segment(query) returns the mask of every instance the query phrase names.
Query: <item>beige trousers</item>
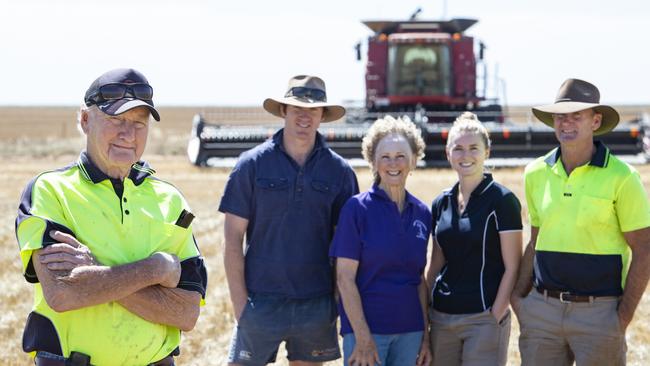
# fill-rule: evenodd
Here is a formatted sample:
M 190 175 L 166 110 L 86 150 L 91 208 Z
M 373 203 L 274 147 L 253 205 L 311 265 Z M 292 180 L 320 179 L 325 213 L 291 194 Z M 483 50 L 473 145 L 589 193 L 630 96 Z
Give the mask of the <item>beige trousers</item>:
M 529 295 L 522 300 L 518 315 L 521 328 L 519 345 L 523 366 L 544 366 L 549 365 L 558 366 L 571 365 L 575 361 L 577 366 L 608 365 L 606 366 L 626 365 L 626 348 L 625 334 L 621 331 L 617 313 L 618 298 L 614 297 L 594 298 L 593 302 L 575 303 L 563 303 L 558 299 L 544 296 L 533 289 Z
M 433 354 L 433 366 L 484 366 L 496 366 L 505 365 L 507 360 L 507 353 L 511 323 L 510 310 L 499 323 L 489 311 L 472 314 L 451 314 L 443 313 L 432 310 L 431 315 L 432 324 L 431 335 L 431 346 Z

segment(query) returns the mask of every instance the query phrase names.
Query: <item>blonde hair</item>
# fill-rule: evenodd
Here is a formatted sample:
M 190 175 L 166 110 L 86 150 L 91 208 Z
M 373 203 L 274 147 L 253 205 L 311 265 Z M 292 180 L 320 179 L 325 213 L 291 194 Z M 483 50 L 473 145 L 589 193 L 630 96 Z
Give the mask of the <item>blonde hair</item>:
M 379 142 L 385 137 L 392 134 L 397 134 L 404 137 L 408 143 L 415 158 L 416 162 L 424 157 L 425 148 L 426 146 L 421 135 L 421 131 L 412 123 L 408 117 L 395 118 L 389 115 L 378 119 L 370 127 L 362 141 L 362 154 L 365 160 L 374 168 L 374 160 L 377 146 Z M 379 183 L 379 175 L 373 170 L 375 183 Z
M 455 120 L 448 134 L 446 148 L 449 149 L 453 140 L 459 135 L 463 133 L 469 133 L 478 134 L 484 142 L 485 150 L 489 150 L 491 146 L 491 142 L 488 131 L 475 114 L 470 112 L 464 112 Z

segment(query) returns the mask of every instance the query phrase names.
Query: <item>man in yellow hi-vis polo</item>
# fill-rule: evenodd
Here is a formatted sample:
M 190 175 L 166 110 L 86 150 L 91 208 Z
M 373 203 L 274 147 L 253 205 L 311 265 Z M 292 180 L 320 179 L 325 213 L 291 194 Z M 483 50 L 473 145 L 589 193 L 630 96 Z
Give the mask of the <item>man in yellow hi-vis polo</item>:
M 185 199 L 175 187 L 152 176 L 154 172 L 145 161 L 140 161 L 147 139 L 150 116 L 159 121 L 160 117 L 152 102 L 153 90 L 144 75 L 134 69 L 115 69 L 107 72 L 95 80 L 87 91 L 79 115 L 80 126 L 86 136 L 86 148 L 77 161 L 64 168 L 40 174 L 28 184 L 23 194 L 16 221 L 16 231 L 25 278 L 34 285 L 34 306 L 28 317 L 23 339 L 23 349 L 34 356 L 36 366 L 120 365 L 174 365 L 174 355 L 178 355 L 181 330 L 188 331 L 195 326 L 207 279 L 205 266 L 192 234 L 191 224 L 193 216 Z
M 613 130 L 619 120 L 619 115 L 612 107 L 600 104 L 600 93 L 594 85 L 578 79 L 568 79 L 561 87 L 554 104 L 532 108 L 536 117 L 554 129 L 560 146 L 527 166 L 525 172 L 525 188 L 531 227 L 531 240 L 525 252 L 518 280 L 511 300 L 521 325 L 519 345 L 523 365 L 581 365 L 624 365 L 626 361 L 625 331 L 645 290 L 650 274 L 650 208 L 647 195 L 637 171 L 611 154 L 608 147 L 593 138 Z

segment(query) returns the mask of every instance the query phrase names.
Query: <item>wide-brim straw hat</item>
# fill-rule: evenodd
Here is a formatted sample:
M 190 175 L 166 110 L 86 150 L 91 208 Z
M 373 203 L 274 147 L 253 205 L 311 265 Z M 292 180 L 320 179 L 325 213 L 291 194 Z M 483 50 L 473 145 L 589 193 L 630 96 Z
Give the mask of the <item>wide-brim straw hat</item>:
M 532 108 L 533 114 L 541 121 L 550 127 L 554 127 L 553 114 L 565 114 L 572 113 L 587 109 L 592 108 L 598 113 L 602 114 L 602 118 L 600 127 L 594 131 L 594 135 L 602 135 L 614 129 L 618 123 L 620 119 L 619 113 L 611 106 L 600 104 L 600 94 L 598 88 L 589 82 L 577 79 L 567 79 L 561 86 L 559 90 L 554 104 L 545 105 Z
M 324 109 L 322 122 L 329 122 L 337 120 L 343 117 L 346 112 L 345 108 L 339 105 L 327 103 L 327 97 L 325 84 L 323 80 L 316 76 L 302 75 L 298 75 L 290 79 L 287 90 L 284 97 L 280 98 L 268 98 L 264 100 L 263 105 L 265 110 L 275 116 L 283 118 L 280 111 L 282 105 L 289 105 L 306 108 L 314 108 L 323 107 Z

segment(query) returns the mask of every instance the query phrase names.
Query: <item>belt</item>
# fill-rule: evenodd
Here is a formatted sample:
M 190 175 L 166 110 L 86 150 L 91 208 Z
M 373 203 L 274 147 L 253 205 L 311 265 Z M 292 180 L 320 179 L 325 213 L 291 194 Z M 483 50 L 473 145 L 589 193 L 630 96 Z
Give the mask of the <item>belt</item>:
M 549 290 L 536 287 L 537 292 L 543 295 L 554 298 L 559 299 L 562 303 L 566 303 L 579 302 L 577 303 L 592 302 L 597 297 L 591 296 L 575 295 L 568 292 L 559 291 L 555 290 Z
M 35 358 L 35 366 L 67 366 L 66 359 L 61 356 L 55 357 L 51 357 L 46 355 L 40 356 L 38 354 Z M 156 362 L 152 363 L 146 366 L 174 366 L 174 358 L 170 355 Z

